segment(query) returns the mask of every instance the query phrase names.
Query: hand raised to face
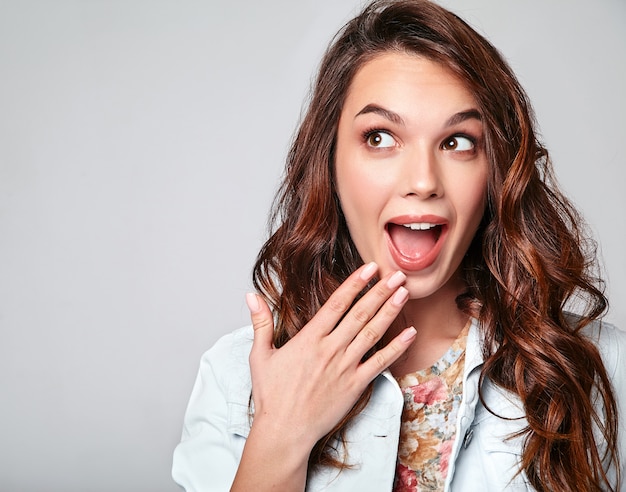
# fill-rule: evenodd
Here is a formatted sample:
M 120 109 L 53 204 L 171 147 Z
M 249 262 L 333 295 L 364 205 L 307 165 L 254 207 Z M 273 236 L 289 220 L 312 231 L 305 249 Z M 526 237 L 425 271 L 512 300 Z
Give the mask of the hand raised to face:
M 247 298 L 254 329 L 254 343 L 250 357 L 255 411 L 254 424 L 270 422 L 272 427 L 283 435 L 289 435 L 310 451 L 314 444 L 334 427 L 348 412 L 371 381 L 398 358 L 410 345 L 415 335 L 415 329 L 411 327 L 404 330 L 386 346 L 363 362 L 363 357 L 381 338 L 399 313 L 408 298 L 408 291 L 403 286 L 406 276 L 399 271 L 388 274 L 379 281 L 358 301 L 354 301 L 378 271 L 376 263 L 369 263 L 356 271 L 335 291 L 321 309 L 299 333 L 278 350 L 273 345 L 274 324 L 271 310 L 257 294 L 249 294 Z

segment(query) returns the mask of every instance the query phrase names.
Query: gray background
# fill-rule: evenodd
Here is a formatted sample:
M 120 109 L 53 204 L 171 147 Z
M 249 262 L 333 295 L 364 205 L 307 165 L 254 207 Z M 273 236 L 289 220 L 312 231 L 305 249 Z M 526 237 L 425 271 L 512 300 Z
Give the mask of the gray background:
M 281 172 L 282 162 L 318 60 L 330 37 L 359 8 L 358 0 L 255 1 L 122 0 L 0 1 L 0 491 L 175 491 L 169 475 L 172 450 L 179 437 L 183 414 L 202 352 L 221 335 L 249 321 L 242 296 L 250 289 L 249 271 L 264 236 L 266 214 Z M 626 328 L 625 201 L 626 71 L 626 4 L 621 0 L 449 0 L 444 3 L 462 15 L 506 54 L 534 102 L 544 139 L 551 150 L 560 182 L 585 214 L 601 244 L 613 308 L 608 319 Z

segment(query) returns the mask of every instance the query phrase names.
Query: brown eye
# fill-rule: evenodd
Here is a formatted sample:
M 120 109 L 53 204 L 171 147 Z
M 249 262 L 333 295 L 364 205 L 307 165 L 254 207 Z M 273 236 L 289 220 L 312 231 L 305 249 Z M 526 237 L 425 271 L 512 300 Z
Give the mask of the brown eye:
M 456 149 L 457 145 L 458 145 L 457 140 L 453 138 L 444 143 L 444 149 L 448 150 L 452 150 Z
M 391 147 L 395 145 L 395 141 L 391 135 L 385 132 L 381 131 L 374 131 L 366 135 L 366 142 L 368 146 L 378 148 L 384 148 Z
M 380 134 L 376 133 L 373 134 L 368 137 L 368 141 L 369 145 L 374 146 L 378 146 L 382 142 L 382 138 Z
M 458 135 L 453 137 L 452 137 L 443 142 L 442 147 L 444 150 L 451 151 L 468 151 L 474 149 L 474 144 L 473 140 L 468 137 Z

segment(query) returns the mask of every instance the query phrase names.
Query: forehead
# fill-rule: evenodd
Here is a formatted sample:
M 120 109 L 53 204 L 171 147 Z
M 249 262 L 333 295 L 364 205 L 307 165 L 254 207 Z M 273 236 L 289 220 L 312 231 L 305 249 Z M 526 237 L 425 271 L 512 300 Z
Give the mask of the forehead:
M 365 100 L 384 104 L 385 100 L 399 104 L 404 98 L 408 104 L 411 100 L 437 98 L 448 102 L 452 106 L 471 106 L 476 107 L 476 100 L 464 81 L 443 64 L 418 55 L 402 52 L 386 52 L 378 55 L 364 63 L 356 72 L 347 91 L 345 105 L 361 103 Z

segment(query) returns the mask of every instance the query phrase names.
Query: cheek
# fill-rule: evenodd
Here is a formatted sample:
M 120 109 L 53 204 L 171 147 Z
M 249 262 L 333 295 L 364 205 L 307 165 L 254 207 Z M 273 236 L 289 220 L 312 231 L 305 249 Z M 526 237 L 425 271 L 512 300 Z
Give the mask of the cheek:
M 371 202 L 368 198 L 377 185 L 376 178 L 360 160 L 354 153 L 339 149 L 337 153 L 335 168 L 336 187 L 342 209 L 349 225 L 356 221 L 360 222 L 369 211 Z
M 349 162 L 343 161 L 338 163 L 336 170 L 336 183 L 338 196 L 351 238 L 364 261 L 373 261 L 376 256 L 377 245 L 380 238 L 379 223 L 380 215 L 387 201 L 384 185 L 380 176 L 365 164 L 357 160 Z
M 364 219 L 368 216 L 371 202 L 367 200 L 368 193 L 364 190 L 371 190 L 372 182 L 366 174 L 361 172 L 355 172 L 351 169 L 347 169 L 348 166 L 344 166 L 337 170 L 337 189 L 341 207 L 351 230 L 356 223 L 362 223 Z
M 462 227 L 464 235 L 469 233 L 473 234 L 483 215 L 486 203 L 487 187 L 487 173 L 486 166 L 477 168 L 460 170 L 456 167 L 456 172 L 447 175 L 446 188 L 446 193 L 454 209 L 458 225 Z
M 462 202 L 460 210 L 462 210 L 471 227 L 477 227 L 483 215 L 486 204 L 487 186 L 487 173 L 482 171 L 479 175 L 475 175 L 466 181 L 467 184 L 462 191 Z

